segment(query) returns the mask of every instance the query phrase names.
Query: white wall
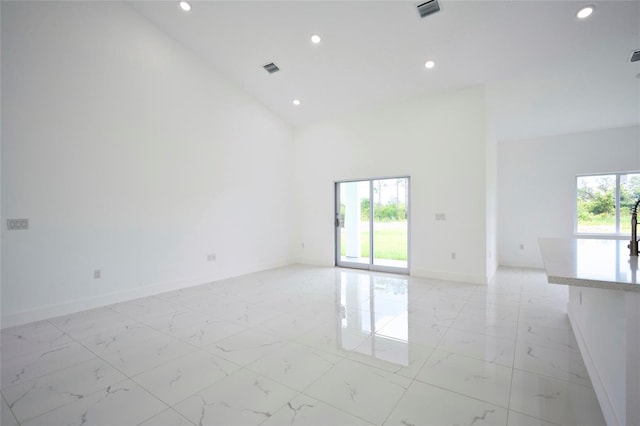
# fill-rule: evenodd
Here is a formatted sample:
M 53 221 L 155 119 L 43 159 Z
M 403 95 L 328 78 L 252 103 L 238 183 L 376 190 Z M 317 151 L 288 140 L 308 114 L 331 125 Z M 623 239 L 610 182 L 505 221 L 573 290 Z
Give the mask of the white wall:
M 569 286 L 569 303 L 568 308 L 573 331 L 580 345 L 581 353 L 590 373 L 590 378 L 598 395 L 599 401 L 606 419 L 617 418 L 607 424 L 625 424 L 624 420 L 626 407 L 625 400 L 626 387 L 625 382 L 626 363 L 625 350 L 626 334 L 625 295 L 623 291 L 576 287 Z
M 547 137 L 523 141 L 498 143 L 498 171 L 499 193 L 498 212 L 499 220 L 498 237 L 499 263 L 503 265 L 542 268 L 543 266 L 537 242 L 539 237 L 559 237 L 570 238 L 574 237 L 575 193 L 575 177 L 579 174 L 640 170 L 640 126 L 626 127 Z M 524 249 L 520 249 L 520 244 L 524 244 Z
M 122 3 L 109 2 L 2 2 L 2 327 L 141 295 L 285 264 L 292 260 L 291 231 L 293 136 L 291 128 Z M 29 231 L 6 231 L 5 219 L 25 217 L 31 222 Z M 102 269 L 102 280 L 93 280 L 93 269 Z M 205 261 L 208 253 L 217 253 L 216 262 Z
M 298 218 L 297 259 L 302 262 L 324 265 L 334 265 L 334 181 L 408 174 L 411 178 L 411 274 L 415 275 L 483 283 L 487 281 L 486 244 L 486 144 L 485 95 L 483 87 L 476 87 L 412 100 L 319 125 L 296 130 L 296 195 Z M 435 221 L 435 213 L 446 213 L 446 221 Z M 457 252 L 457 260 L 451 260 L 451 252 Z

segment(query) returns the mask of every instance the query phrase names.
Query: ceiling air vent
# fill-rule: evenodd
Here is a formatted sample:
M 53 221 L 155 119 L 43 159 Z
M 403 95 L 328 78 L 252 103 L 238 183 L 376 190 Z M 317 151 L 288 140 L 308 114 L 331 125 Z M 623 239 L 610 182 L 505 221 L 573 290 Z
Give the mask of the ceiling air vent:
M 275 72 L 279 71 L 279 67 L 277 66 L 273 63 L 270 63 L 263 66 L 263 68 L 271 74 L 275 73 Z
M 423 18 L 434 13 L 438 12 L 440 9 L 440 7 L 437 1 L 438 0 L 431 0 L 426 2 L 425 2 L 417 6 L 418 13 L 419 13 L 421 18 Z
M 632 53 L 630 60 L 632 62 L 640 61 L 640 50 L 637 50 L 633 52 Z

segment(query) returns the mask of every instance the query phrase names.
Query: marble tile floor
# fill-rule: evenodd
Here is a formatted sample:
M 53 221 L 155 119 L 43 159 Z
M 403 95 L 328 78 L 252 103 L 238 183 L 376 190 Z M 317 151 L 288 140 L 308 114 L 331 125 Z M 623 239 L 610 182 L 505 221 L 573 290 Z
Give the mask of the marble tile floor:
M 604 420 L 566 315 L 567 287 L 548 284 L 542 270 L 500 269 L 492 283 L 484 286 L 354 270 L 294 265 L 2 330 L 1 335 L 1 425 L 15 425 L 357 425 L 603 425 Z

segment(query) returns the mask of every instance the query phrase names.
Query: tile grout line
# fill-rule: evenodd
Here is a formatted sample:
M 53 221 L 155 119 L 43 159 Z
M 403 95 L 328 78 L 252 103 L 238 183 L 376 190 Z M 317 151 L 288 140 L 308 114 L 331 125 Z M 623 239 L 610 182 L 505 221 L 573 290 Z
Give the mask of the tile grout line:
M 515 365 L 519 332 L 520 320 L 522 297 L 523 288 L 524 287 L 520 286 L 518 305 L 517 309 L 518 313 L 516 324 L 516 328 L 514 340 L 514 349 L 512 363 L 510 372 L 509 397 L 507 407 L 507 414 L 506 425 L 509 425 L 509 420 L 511 409 L 511 402 L 513 391 L 513 385 Z

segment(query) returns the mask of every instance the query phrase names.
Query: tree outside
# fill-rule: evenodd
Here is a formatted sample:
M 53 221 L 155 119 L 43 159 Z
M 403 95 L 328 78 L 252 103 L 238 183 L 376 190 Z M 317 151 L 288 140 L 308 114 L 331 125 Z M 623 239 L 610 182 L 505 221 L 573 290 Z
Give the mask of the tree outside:
M 577 206 L 578 232 L 585 233 L 616 233 L 616 208 L 615 204 L 616 194 L 616 175 L 603 175 L 601 176 L 586 176 L 578 178 L 577 193 Z M 620 194 L 620 232 L 630 232 L 630 225 L 631 209 L 640 195 L 640 174 L 621 175 Z

